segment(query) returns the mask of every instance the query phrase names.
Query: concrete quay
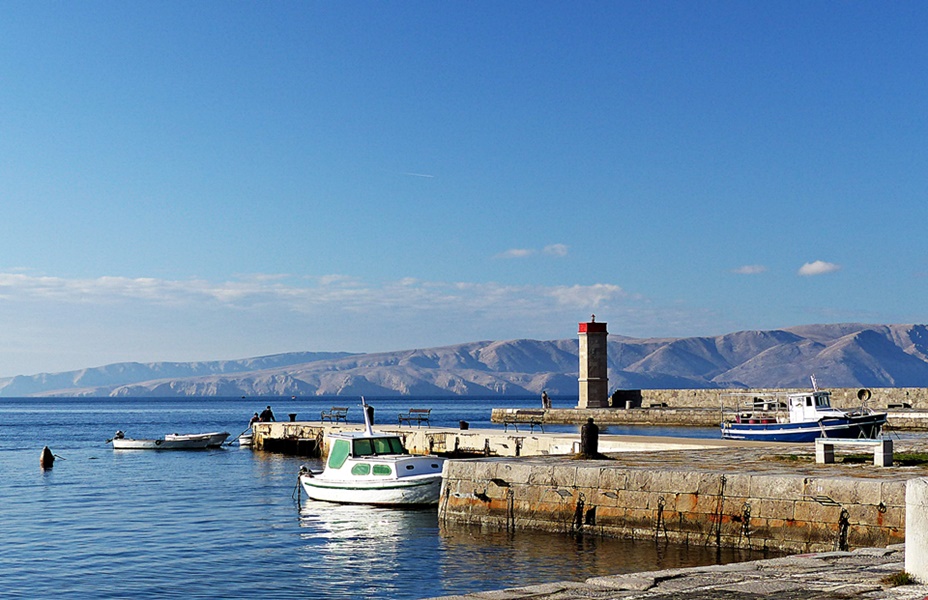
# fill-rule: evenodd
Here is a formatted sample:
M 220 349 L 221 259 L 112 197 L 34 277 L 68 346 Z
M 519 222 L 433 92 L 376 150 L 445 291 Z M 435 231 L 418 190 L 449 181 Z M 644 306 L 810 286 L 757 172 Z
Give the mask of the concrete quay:
M 887 579 L 904 570 L 904 544 L 881 548 L 863 548 L 853 551 L 826 552 L 731 564 L 594 577 L 581 582 L 558 582 L 501 590 L 446 596 L 434 600 L 633 600 L 677 600 L 684 597 L 690 600 L 833 600 L 838 599 L 921 600 L 928 597 L 928 585 L 902 585 L 893 587 Z
M 504 457 L 566 455 L 579 451 L 579 433 L 542 433 L 537 426 L 532 430 L 526 426 L 510 427 L 508 431 L 493 429 L 467 429 L 387 425 L 376 424 L 377 432 L 396 434 L 402 438 L 408 451 L 415 454 L 438 454 L 454 457 L 467 456 Z M 343 431 L 359 431 L 364 428 L 359 424 L 337 424 L 307 421 L 258 423 L 254 425 L 254 444 L 256 449 L 311 456 L 327 456 L 326 441 L 328 433 Z M 599 439 L 599 451 L 608 453 L 629 452 L 651 452 L 673 450 L 698 450 L 708 448 L 771 447 L 766 443 L 662 436 L 633 436 L 601 435 Z

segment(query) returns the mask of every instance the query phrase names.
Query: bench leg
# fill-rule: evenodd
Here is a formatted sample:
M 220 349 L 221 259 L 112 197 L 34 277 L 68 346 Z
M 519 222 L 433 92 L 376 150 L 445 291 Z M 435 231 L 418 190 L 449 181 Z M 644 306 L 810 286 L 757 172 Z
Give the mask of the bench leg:
M 874 448 L 874 466 L 889 467 L 893 465 L 893 444 L 892 440 L 882 440 L 881 444 L 880 444 Z
M 816 444 L 816 463 L 825 464 L 831 464 L 835 462 L 834 457 L 834 446 L 831 444 Z

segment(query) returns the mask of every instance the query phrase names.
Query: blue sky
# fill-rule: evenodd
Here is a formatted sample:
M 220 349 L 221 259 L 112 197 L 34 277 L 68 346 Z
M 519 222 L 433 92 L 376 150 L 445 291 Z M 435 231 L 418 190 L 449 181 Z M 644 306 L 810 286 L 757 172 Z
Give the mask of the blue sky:
M 67 370 L 124 361 L 230 359 L 292 351 L 378 351 L 429 347 L 483 339 L 569 339 L 592 312 L 616 335 L 680 337 L 831 322 L 924 323 L 928 278 L 928 189 L 928 45 L 923 38 L 928 6 L 918 2 L 243 2 L 20 2 L 0 3 L 0 376 Z

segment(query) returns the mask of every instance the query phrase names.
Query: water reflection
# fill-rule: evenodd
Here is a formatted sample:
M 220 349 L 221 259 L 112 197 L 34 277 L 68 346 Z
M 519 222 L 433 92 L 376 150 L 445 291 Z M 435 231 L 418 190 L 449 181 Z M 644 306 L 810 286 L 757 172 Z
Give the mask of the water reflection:
M 436 509 L 404 510 L 305 501 L 300 510 L 303 567 L 307 586 L 325 573 L 328 584 L 319 594 L 328 598 L 354 594 L 382 598 L 440 596 L 566 580 L 581 581 L 594 576 L 723 563 L 764 558 L 762 553 L 678 545 L 662 542 L 628 540 L 526 531 L 514 533 L 485 530 L 475 526 L 439 525 Z
M 488 531 L 472 526 L 441 526 L 440 530 L 446 556 L 452 556 L 453 571 L 445 574 L 446 583 L 455 588 L 459 582 L 474 581 L 490 578 L 499 584 L 492 587 L 498 588 L 567 580 L 580 581 L 596 576 L 725 563 L 765 558 L 764 553 L 673 544 L 662 541 L 632 540 L 525 531 L 510 533 L 502 531 Z
M 340 505 L 308 500 L 301 506 L 300 515 L 301 538 L 305 543 L 306 560 L 300 563 L 307 572 L 306 579 L 317 581 L 323 572 L 328 582 L 325 590 L 320 590 L 320 594 L 329 597 L 420 597 L 432 593 L 416 594 L 416 589 L 421 589 L 423 577 L 429 577 L 434 571 L 438 543 L 437 509 L 404 510 L 355 505 Z

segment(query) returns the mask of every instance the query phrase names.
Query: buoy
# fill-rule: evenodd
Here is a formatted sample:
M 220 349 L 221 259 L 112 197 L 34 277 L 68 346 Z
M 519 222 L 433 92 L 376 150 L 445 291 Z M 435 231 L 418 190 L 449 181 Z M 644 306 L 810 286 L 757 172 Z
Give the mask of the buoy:
M 48 446 L 45 446 L 43 449 L 40 460 L 40 465 L 42 469 L 52 469 L 55 458 Z

